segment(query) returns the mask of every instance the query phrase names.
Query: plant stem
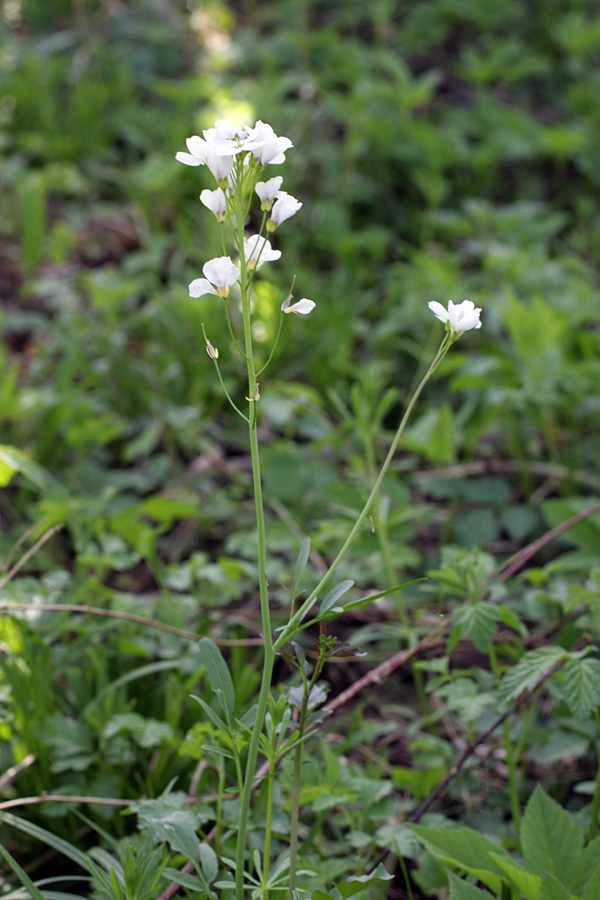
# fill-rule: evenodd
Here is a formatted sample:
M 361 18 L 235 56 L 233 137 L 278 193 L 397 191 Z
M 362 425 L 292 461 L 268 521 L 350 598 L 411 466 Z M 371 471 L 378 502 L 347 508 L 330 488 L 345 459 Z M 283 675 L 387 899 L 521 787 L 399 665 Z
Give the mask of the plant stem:
M 520 839 L 521 817 L 519 792 L 516 774 L 515 758 L 508 721 L 505 719 L 502 723 L 503 742 L 505 750 L 508 776 L 509 794 L 511 812 L 515 836 L 516 850 L 520 851 Z M 500 678 L 500 672 L 495 649 L 493 642 L 490 642 L 488 653 L 491 669 L 496 678 Z
M 405 410 L 385 460 L 363 509 L 340 550 L 327 571 L 302 605 L 293 615 L 275 643 L 274 649 L 278 651 L 296 632 L 296 628 L 313 604 L 318 594 L 324 587 L 346 554 L 355 537 L 359 531 L 379 490 L 393 459 L 413 409 L 421 393 L 435 370 L 441 362 L 448 351 L 452 343 L 451 335 L 446 334 L 434 359 L 415 391 Z
M 256 765 L 260 737 L 269 699 L 274 659 L 274 650 L 272 640 L 266 568 L 266 538 L 257 429 L 257 408 L 256 377 L 253 352 L 248 277 L 243 241 L 244 229 L 244 214 L 240 207 L 237 217 L 239 239 L 238 244 L 240 255 L 240 279 L 246 360 L 248 377 L 248 397 L 253 398 L 249 403 L 249 434 L 258 541 L 258 571 L 261 617 L 264 641 L 264 650 L 261 685 L 258 701 L 256 718 L 249 743 L 243 788 L 240 800 L 240 812 L 236 861 L 236 900 L 244 900 L 244 860 L 251 794 Z M 263 866 L 268 867 L 268 860 L 264 859 Z
M 267 791 L 267 800 L 266 823 L 265 836 L 263 852 L 263 864 L 262 868 L 263 872 L 262 883 L 263 891 L 262 896 L 262 900 L 268 900 L 268 885 L 270 865 L 270 850 L 272 830 L 273 794 L 275 770 L 275 756 L 271 755 L 269 762 L 269 767 Z
M 596 782 L 592 803 L 590 818 L 589 839 L 590 843 L 596 836 L 598 828 L 598 821 L 600 814 L 600 757 L 599 760 L 596 778 Z M 600 739 L 600 708 L 595 710 L 594 716 L 599 736 Z

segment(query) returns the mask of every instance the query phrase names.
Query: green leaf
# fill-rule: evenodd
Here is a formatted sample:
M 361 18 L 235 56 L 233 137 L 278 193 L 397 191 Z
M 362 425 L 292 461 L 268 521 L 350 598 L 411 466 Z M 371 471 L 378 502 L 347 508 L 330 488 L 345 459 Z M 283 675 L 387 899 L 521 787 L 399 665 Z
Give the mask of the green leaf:
M 32 900 L 45 900 L 45 898 L 16 860 L 12 856 L 8 850 L 0 843 L 0 854 L 4 857 L 10 868 L 17 876 L 25 888 L 29 893 Z
M 600 660 L 589 658 L 569 659 L 561 669 L 561 679 L 560 687 L 563 698 L 573 716 L 584 719 L 588 719 L 593 711 L 600 706 Z
M 593 874 L 586 883 L 581 900 L 596 900 L 600 895 L 600 870 Z
M 10 813 L 0 812 L 0 821 L 4 822 L 11 827 L 19 830 L 40 841 L 70 859 L 81 867 L 83 870 L 93 874 L 94 869 L 92 864 L 88 857 L 71 844 L 48 831 L 34 824 L 20 818 Z
M 15 447 L 6 445 L 0 445 L 0 487 L 6 486 L 10 481 L 14 474 L 18 473 L 22 475 L 30 481 L 41 490 L 47 489 L 49 485 L 49 476 L 42 467 L 28 458 L 22 451 Z
M 504 874 L 498 863 L 499 859 L 505 860 L 510 864 L 511 860 L 507 852 L 474 830 L 465 827 L 455 828 L 435 828 L 413 825 L 412 828 L 426 848 L 437 858 L 447 865 L 453 865 L 474 876 L 498 894 L 501 894 Z
M 205 638 L 199 641 L 200 662 L 205 668 L 212 690 L 217 694 L 221 701 L 222 707 L 229 721 L 231 721 L 235 701 L 233 682 L 227 665 L 218 647 L 210 638 Z
M 556 876 L 567 888 L 571 888 L 577 881 L 577 859 L 584 847 L 584 831 L 575 821 L 571 815 L 545 793 L 542 787 L 538 783 L 527 805 L 521 826 L 521 844 L 527 868 L 530 872 L 541 875 L 543 871 Z
M 298 593 L 298 588 L 306 567 L 309 558 L 311 545 L 310 537 L 306 536 L 303 540 L 298 555 L 295 566 L 294 577 L 292 591 L 292 597 L 296 597 Z
M 224 735 L 231 736 L 231 728 L 210 706 L 206 701 L 196 695 L 190 695 L 192 699 L 199 703 L 207 715 L 220 732 L 221 731 Z
M 527 652 L 518 663 L 503 677 L 498 690 L 498 699 L 501 704 L 519 698 L 526 690 L 532 690 L 538 682 L 542 678 L 560 661 L 568 657 L 568 653 L 562 648 L 557 646 L 549 646 Z
M 503 624 L 504 624 L 521 636 L 527 636 L 527 629 L 517 614 L 512 610 L 500 603 L 497 607 L 500 613 L 500 618 Z
M 490 900 L 491 896 L 488 892 L 481 889 L 459 878 L 451 872 L 448 872 L 448 879 L 450 887 L 450 900 Z
M 468 605 L 464 605 L 455 609 L 453 615 L 453 622 L 455 626 L 460 628 L 462 636 L 472 641 L 476 648 L 483 653 L 487 652 L 496 630 L 496 625 L 500 617 L 500 612 L 495 606 L 482 602 L 478 602 Z
M 205 887 L 197 877 L 167 866 L 163 872 L 163 876 L 169 880 L 189 889 L 195 891 L 205 892 Z
M 351 877 L 338 883 L 336 886 L 339 893 L 344 900 L 355 895 L 376 884 L 393 879 L 393 875 L 387 872 L 383 865 L 379 864 L 373 872 L 362 876 Z
M 579 856 L 577 868 L 577 881 L 576 888 L 580 888 L 581 885 L 585 885 L 587 891 L 589 881 L 597 880 L 599 887 L 597 897 L 600 897 L 600 835 L 590 842 Z
M 202 870 L 209 883 L 214 882 L 218 874 L 218 859 L 216 854 L 212 847 L 207 842 L 201 842 L 199 849 L 199 854 Z
M 349 590 L 354 586 L 355 582 L 351 580 L 344 580 L 327 593 L 320 606 L 318 616 L 322 616 L 327 612 L 335 607 L 339 599 Z
M 540 876 L 531 873 L 522 868 L 509 859 L 502 858 L 492 854 L 499 866 L 527 900 L 539 900 L 540 882 Z
M 539 900 L 571 900 L 571 894 L 557 878 L 544 870 L 541 877 L 541 883 L 540 887 Z

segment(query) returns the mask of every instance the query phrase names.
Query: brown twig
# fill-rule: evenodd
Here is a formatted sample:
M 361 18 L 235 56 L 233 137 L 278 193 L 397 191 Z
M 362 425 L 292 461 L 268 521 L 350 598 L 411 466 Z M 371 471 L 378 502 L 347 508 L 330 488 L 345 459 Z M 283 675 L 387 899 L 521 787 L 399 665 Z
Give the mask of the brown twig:
M 137 802 L 137 799 L 126 800 L 88 796 L 68 795 L 54 795 L 43 792 L 41 794 L 33 796 L 21 798 L 17 798 L 0 803 L 0 810 L 4 810 L 24 805 L 31 805 L 49 802 L 78 803 L 84 803 L 105 805 L 112 806 L 128 806 L 132 803 Z
M 0 791 L 2 791 L 16 780 L 20 774 L 30 768 L 36 760 L 35 754 L 29 753 L 22 761 L 6 770 L 0 778 Z
M 133 622 L 142 625 L 158 629 L 186 639 L 199 640 L 203 637 L 196 633 L 171 626 L 156 620 L 133 614 L 76 604 L 47 604 L 25 603 L 0 603 L 0 611 L 13 611 L 30 610 L 46 612 L 58 612 L 62 611 L 100 616 Z M 261 646 L 264 642 L 262 638 L 251 638 L 247 639 L 214 639 L 214 643 L 226 647 L 249 646 Z
M 38 540 L 19 560 L 0 581 L 0 590 L 2 590 L 6 585 L 18 572 L 33 555 L 57 532 L 62 529 L 63 525 L 59 524 L 49 529 L 45 534 L 41 536 Z
M 600 513 L 600 503 L 599 503 L 579 513 L 548 531 L 538 539 L 532 542 L 512 556 L 493 571 L 484 583 L 484 588 L 495 578 L 500 576 L 503 581 L 507 580 L 528 562 L 531 557 L 554 539 L 572 527 L 593 516 Z
M 566 660 L 558 660 L 536 683 L 531 691 L 527 691 L 516 701 L 514 706 L 499 717 L 486 731 L 470 744 L 467 747 L 444 779 L 440 782 L 421 806 L 408 820 L 412 824 L 416 824 L 434 802 L 445 790 L 448 785 L 456 776 L 479 745 L 483 744 L 504 721 L 517 710 L 533 694 L 563 665 Z

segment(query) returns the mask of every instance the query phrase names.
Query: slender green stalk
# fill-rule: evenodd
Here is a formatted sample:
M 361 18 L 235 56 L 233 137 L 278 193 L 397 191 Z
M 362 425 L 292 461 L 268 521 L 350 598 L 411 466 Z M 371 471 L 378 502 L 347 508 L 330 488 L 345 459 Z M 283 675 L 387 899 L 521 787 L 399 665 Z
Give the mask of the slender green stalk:
M 270 871 L 270 851 L 272 831 L 273 799 L 273 794 L 275 771 L 275 756 L 273 753 L 269 759 L 269 766 L 267 790 L 267 801 L 266 822 L 264 846 L 263 850 L 262 883 L 263 891 L 262 900 L 268 900 L 268 883 Z
M 590 817 L 589 836 L 590 843 L 596 836 L 598 828 L 598 822 L 600 814 L 600 758 L 599 760 L 598 767 Z M 600 709 L 596 709 L 594 716 L 599 737 L 600 739 Z
M 264 641 L 264 653 L 261 684 L 257 707 L 256 719 L 252 731 L 247 756 L 244 782 L 240 802 L 240 812 L 236 858 L 236 900 L 244 900 L 244 868 L 246 837 L 253 780 L 256 768 L 260 736 L 268 704 L 274 660 L 274 653 L 271 628 L 266 567 L 266 538 L 257 429 L 257 405 L 259 401 L 256 382 L 252 337 L 248 276 L 243 242 L 244 226 L 243 209 L 237 211 L 238 245 L 240 256 L 240 284 L 248 381 L 249 415 L 249 434 L 258 540 L 258 570 L 261 616 Z M 263 866 L 268 867 L 268 860 L 264 859 Z
M 515 755 L 513 751 L 512 739 L 510 733 L 510 728 L 506 719 L 502 723 L 503 742 L 505 750 L 508 776 L 509 798 L 515 836 L 516 848 L 518 852 L 520 848 L 521 813 L 518 784 L 516 774 Z M 498 679 L 501 675 L 493 642 L 491 641 L 488 653 L 491 670 Z
M 323 589 L 346 554 L 353 541 L 363 524 L 394 457 L 400 441 L 415 405 L 426 384 L 448 351 L 453 341 L 451 335 L 446 334 L 433 361 L 417 387 L 407 406 L 382 467 L 364 507 L 340 550 L 327 571 L 302 605 L 291 617 L 287 625 L 275 642 L 274 649 L 278 651 L 296 632 L 296 627 L 310 609 L 319 593 Z
M 290 840 L 289 844 L 290 858 L 289 881 L 289 892 L 291 900 L 294 900 L 294 894 L 296 887 L 296 877 L 298 857 L 298 835 L 300 800 L 301 774 L 302 757 L 304 745 L 303 740 L 308 712 L 308 706 L 311 690 L 320 676 L 325 660 L 323 646 L 322 648 L 309 684 L 301 671 L 304 687 L 302 701 L 298 722 L 298 743 L 295 749 L 292 796 L 292 806 L 290 822 Z

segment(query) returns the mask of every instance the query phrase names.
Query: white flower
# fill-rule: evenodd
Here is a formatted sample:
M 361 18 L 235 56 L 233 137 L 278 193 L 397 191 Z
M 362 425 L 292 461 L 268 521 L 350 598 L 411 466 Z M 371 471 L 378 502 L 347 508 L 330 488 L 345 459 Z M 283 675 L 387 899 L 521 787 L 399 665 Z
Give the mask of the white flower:
M 480 320 L 481 308 L 475 308 L 474 304 L 471 300 L 466 300 L 461 303 L 456 305 L 451 301 L 449 301 L 447 311 L 438 301 L 431 301 L 428 305 L 431 310 L 438 319 L 446 324 L 446 329 L 458 336 L 467 331 L 480 328 L 482 324 Z
M 255 190 L 261 201 L 261 211 L 270 211 L 274 201 L 280 190 L 283 179 L 281 176 L 277 176 L 268 180 L 267 182 L 257 182 Z
M 308 315 L 316 306 L 315 302 L 309 299 L 304 298 L 291 305 L 291 294 L 283 303 L 281 306 L 281 310 L 286 314 L 293 313 L 303 315 Z
M 250 140 L 256 145 L 251 151 L 261 165 L 274 164 L 282 164 L 285 160 L 285 151 L 294 146 L 288 137 L 278 137 L 275 133 L 271 126 L 259 120 L 255 125 L 250 135 Z
M 212 345 L 208 339 L 206 339 L 206 349 L 207 353 L 211 359 L 216 360 L 219 358 L 219 352 L 217 348 Z
M 281 257 L 281 251 L 272 249 L 270 242 L 266 239 L 258 235 L 254 235 L 244 240 L 244 253 L 249 270 L 260 268 L 264 263 L 277 260 Z
M 225 183 L 233 168 L 234 162 L 233 150 L 229 156 L 217 153 L 212 144 L 195 135 L 185 140 L 190 153 L 180 152 L 176 153 L 176 159 L 186 165 L 192 166 L 207 165 L 217 182 L 221 185 Z
M 219 222 L 224 222 L 226 218 L 226 213 L 227 207 L 225 194 L 220 187 L 213 191 L 206 189 L 201 192 L 200 197 L 201 202 L 214 214 Z
M 271 216 L 267 224 L 267 231 L 272 232 L 284 221 L 295 214 L 301 208 L 303 204 L 291 195 L 283 191 L 278 191 L 276 200 L 271 211 Z
M 189 284 L 189 296 L 196 298 L 208 294 L 214 294 L 224 299 L 228 296 L 232 285 L 238 280 L 240 274 L 238 269 L 233 263 L 230 257 L 224 256 L 209 260 L 203 267 L 203 272 L 206 278 L 196 279 Z

